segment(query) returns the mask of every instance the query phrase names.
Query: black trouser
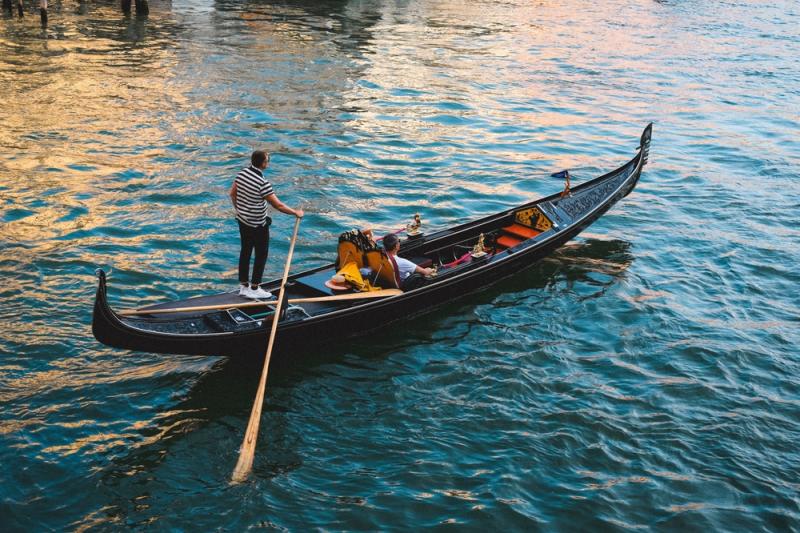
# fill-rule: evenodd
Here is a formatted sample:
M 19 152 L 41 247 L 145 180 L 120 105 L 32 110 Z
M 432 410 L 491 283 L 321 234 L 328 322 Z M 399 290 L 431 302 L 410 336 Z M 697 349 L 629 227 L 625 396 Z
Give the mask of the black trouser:
M 253 285 L 260 285 L 268 255 L 269 243 L 269 221 L 265 226 L 255 227 L 247 226 L 237 219 L 241 241 L 241 249 L 239 259 L 239 279 L 240 283 L 245 284 L 249 282 Z M 252 278 L 248 278 L 250 260 L 253 249 L 255 249 L 255 257 Z

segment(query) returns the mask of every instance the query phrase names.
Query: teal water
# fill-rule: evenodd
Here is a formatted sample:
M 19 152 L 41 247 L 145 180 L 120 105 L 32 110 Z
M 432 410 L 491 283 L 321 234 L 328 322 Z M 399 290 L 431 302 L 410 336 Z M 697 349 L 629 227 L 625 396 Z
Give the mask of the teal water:
M 113 3 L 54 3 L 45 33 L 32 7 L 25 19 L 0 18 L 0 500 L 2 531 L 153 529 L 158 530 L 367 530 L 416 529 L 800 531 L 800 296 L 800 139 L 800 10 L 796 2 L 627 2 L 421 1 L 225 2 L 153 2 L 147 20 L 122 17 Z M 135 353 L 106 348 L 94 341 L 89 327 L 96 266 L 112 270 L 109 292 L 116 308 L 235 288 L 238 235 L 226 195 L 232 177 L 254 147 L 273 151 L 271 177 L 282 200 L 306 207 L 294 268 L 310 267 L 332 258 L 336 234 L 359 225 L 393 230 L 419 211 L 429 228 L 442 228 L 560 189 L 549 173 L 569 168 L 578 182 L 614 168 L 633 155 L 642 127 L 655 122 L 650 161 L 636 190 L 574 242 L 515 278 L 386 334 L 300 356 L 297 365 L 270 375 L 253 477 L 246 484 L 228 484 L 255 392 L 259 362 Z M 268 275 L 278 277 L 288 247 L 291 219 L 276 216 Z

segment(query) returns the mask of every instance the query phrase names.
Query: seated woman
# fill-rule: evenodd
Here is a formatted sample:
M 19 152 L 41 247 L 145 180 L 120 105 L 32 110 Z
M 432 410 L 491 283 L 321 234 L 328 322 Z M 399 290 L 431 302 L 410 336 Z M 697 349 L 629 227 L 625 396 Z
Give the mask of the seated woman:
M 412 262 L 396 255 L 400 247 L 399 239 L 396 234 L 391 233 L 384 236 L 383 241 L 384 249 L 394 267 L 396 280 L 398 287 L 402 288 L 405 281 L 414 273 L 418 273 L 425 276 L 430 276 L 434 271 L 430 268 L 423 268 Z

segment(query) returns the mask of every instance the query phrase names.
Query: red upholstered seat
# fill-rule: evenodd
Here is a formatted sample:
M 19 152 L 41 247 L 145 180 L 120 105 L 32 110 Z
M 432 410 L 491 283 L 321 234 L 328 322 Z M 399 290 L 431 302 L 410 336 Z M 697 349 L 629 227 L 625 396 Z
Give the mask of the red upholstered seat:
M 509 234 L 520 238 L 526 240 L 532 238 L 541 233 L 541 232 L 532 228 L 524 226 L 520 224 L 516 224 L 502 228 L 505 232 Z
M 498 237 L 496 241 L 498 245 L 502 247 L 509 248 L 517 245 L 524 241 L 509 235 L 503 235 Z

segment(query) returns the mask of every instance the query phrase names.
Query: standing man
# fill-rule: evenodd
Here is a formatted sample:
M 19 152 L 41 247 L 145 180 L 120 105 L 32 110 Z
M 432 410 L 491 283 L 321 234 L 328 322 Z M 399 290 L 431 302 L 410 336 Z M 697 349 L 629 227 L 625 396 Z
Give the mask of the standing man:
M 302 218 L 304 214 L 303 209 L 292 209 L 281 202 L 275 194 L 271 183 L 264 178 L 263 172 L 269 164 L 269 154 L 260 150 L 252 152 L 250 166 L 241 170 L 235 179 L 229 193 L 235 211 L 241 239 L 241 248 L 238 265 L 240 286 L 239 295 L 252 299 L 271 298 L 272 294 L 260 287 L 268 254 L 269 242 L 269 227 L 272 221 L 267 214 L 267 203 L 280 212 Z M 248 276 L 251 254 L 255 248 L 255 256 L 252 277 Z

